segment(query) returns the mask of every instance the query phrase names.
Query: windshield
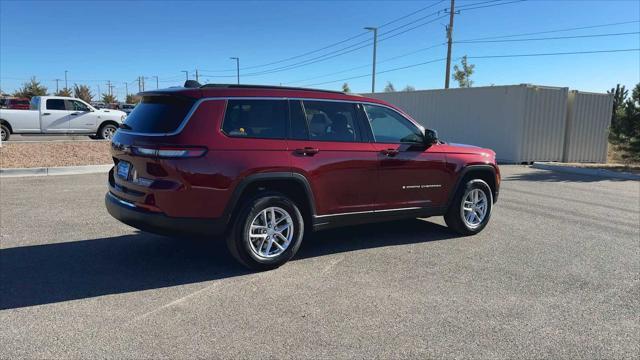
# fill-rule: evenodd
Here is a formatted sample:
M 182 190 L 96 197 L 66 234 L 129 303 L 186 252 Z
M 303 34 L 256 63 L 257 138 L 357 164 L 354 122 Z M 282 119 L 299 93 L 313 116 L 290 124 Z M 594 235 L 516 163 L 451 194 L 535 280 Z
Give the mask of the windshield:
M 185 118 L 196 100 L 182 97 L 174 96 L 158 95 L 160 96 L 144 96 L 139 104 L 133 110 L 126 119 L 127 130 L 143 133 L 170 133 L 176 131 Z

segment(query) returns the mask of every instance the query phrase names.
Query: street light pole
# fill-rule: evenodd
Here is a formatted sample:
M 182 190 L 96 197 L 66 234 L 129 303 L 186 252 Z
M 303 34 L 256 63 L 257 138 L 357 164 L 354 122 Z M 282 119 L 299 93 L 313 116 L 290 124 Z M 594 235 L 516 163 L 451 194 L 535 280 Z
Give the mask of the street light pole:
M 239 63 L 239 57 L 230 57 L 230 59 L 235 60 L 236 60 L 237 76 L 237 83 L 238 85 L 240 84 L 240 80 Z
M 371 88 L 372 88 L 371 92 L 375 94 L 375 85 L 376 67 L 376 63 L 377 41 L 377 34 L 378 28 L 376 27 L 365 27 L 364 29 L 366 30 L 373 31 L 374 36 L 373 49 L 373 56 L 372 77 L 372 84 Z
M 185 70 L 181 71 L 184 72 L 186 76 L 186 80 L 190 80 L 189 79 L 188 71 L 183 71 Z

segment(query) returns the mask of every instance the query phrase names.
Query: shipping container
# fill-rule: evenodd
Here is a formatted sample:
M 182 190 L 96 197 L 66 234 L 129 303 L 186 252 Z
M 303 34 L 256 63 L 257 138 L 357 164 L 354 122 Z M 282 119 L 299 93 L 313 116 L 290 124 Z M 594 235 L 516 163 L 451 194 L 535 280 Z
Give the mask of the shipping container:
M 498 160 L 504 163 L 523 163 L 537 161 L 563 161 L 567 112 L 568 88 L 550 87 L 523 84 L 521 85 L 481 87 L 367 94 L 363 95 L 381 99 L 401 108 L 424 126 L 438 131 L 440 138 L 449 142 L 470 144 L 490 148 L 496 151 Z
M 604 163 L 607 161 L 608 139 L 608 133 L 611 122 L 613 105 L 613 95 L 605 94 L 581 92 L 573 90 L 569 92 L 568 100 L 567 119 L 564 149 L 563 161 L 568 162 L 593 162 Z

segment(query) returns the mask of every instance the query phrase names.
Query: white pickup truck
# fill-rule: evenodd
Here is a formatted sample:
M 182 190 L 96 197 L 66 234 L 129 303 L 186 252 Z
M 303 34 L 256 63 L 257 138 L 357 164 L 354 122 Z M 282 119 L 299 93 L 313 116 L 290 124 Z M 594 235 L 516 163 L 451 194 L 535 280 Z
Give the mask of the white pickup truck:
M 97 109 L 83 101 L 76 98 L 53 96 L 36 96 L 31 99 L 30 110 L 0 109 L 0 119 L 1 141 L 7 141 L 11 134 L 86 134 L 93 138 L 110 139 L 114 134 L 127 115 L 124 111 L 105 109 Z

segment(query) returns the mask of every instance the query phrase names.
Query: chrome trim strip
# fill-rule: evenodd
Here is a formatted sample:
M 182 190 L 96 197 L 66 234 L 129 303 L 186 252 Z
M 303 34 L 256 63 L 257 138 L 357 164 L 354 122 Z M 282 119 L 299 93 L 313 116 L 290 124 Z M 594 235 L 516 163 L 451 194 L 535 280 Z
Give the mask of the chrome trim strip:
M 424 127 L 416 122 L 400 113 L 395 109 L 386 105 L 368 101 L 341 100 L 333 99 L 312 98 L 298 97 L 269 97 L 231 96 L 226 96 L 222 97 L 212 97 L 202 98 L 196 101 L 177 129 L 172 132 L 166 133 L 145 133 L 130 131 L 120 128 L 118 130 L 119 132 L 132 135 L 145 136 L 170 136 L 179 135 L 186 126 L 191 117 L 202 103 L 206 101 L 223 100 L 227 100 L 231 99 L 238 100 L 290 100 L 315 101 L 338 102 L 342 102 L 358 104 L 367 104 L 385 107 L 397 113 L 418 127 L 424 129 Z
M 421 207 L 409 207 L 405 208 L 385 209 L 380 210 L 362 211 L 355 212 L 339 213 L 334 214 L 318 215 L 314 215 L 313 217 L 317 219 L 318 218 L 328 217 L 333 216 L 356 215 L 361 214 L 370 214 L 388 212 L 400 211 L 415 210 L 421 209 Z
M 414 210 L 421 209 L 421 207 L 409 207 L 407 208 L 390 209 L 376 210 L 374 211 L 375 213 L 380 212 L 388 212 L 399 211 Z
M 121 203 L 121 204 L 132 208 L 136 208 L 136 206 L 132 203 L 129 202 L 121 199 L 114 195 L 110 192 L 109 191 L 109 196 L 116 200 L 117 202 Z

